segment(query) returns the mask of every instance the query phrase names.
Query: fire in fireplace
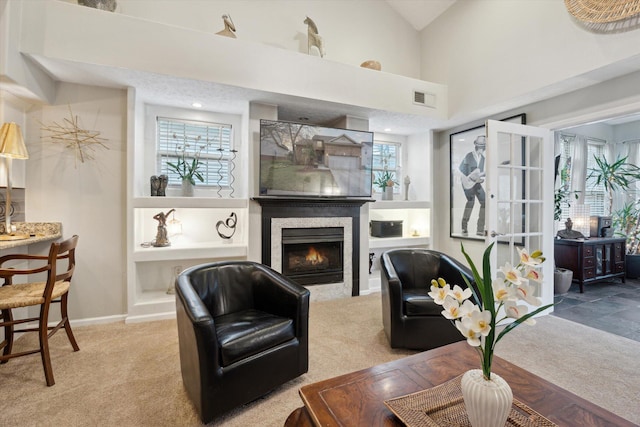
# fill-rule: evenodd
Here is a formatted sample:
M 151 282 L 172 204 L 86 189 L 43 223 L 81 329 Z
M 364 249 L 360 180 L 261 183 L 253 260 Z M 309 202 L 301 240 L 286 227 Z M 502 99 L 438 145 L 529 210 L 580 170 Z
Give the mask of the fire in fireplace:
M 344 278 L 343 271 L 343 259 L 344 229 L 340 227 L 324 227 L 320 228 L 286 228 L 282 230 L 282 270 L 283 274 L 300 284 L 305 285 L 321 284 L 342 282 Z

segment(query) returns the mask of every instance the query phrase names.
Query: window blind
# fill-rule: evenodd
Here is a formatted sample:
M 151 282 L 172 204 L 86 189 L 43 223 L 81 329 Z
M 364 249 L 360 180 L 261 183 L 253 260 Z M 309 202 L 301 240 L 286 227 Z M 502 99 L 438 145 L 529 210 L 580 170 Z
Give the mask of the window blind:
M 181 185 L 181 179 L 179 174 L 168 166 L 166 162 L 177 163 L 182 156 L 189 165 L 193 159 L 198 158 L 200 164 L 198 170 L 204 178 L 203 184 L 196 180 L 197 185 L 228 187 L 230 183 L 230 160 L 234 157 L 232 141 L 232 126 L 228 124 L 184 120 L 161 117 L 157 117 L 157 170 L 168 176 L 169 185 Z

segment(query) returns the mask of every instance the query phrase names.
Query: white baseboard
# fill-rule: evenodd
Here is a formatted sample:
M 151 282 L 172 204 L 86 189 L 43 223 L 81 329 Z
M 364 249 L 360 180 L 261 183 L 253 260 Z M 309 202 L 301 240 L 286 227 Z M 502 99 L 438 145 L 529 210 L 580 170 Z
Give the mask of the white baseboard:
M 171 319 L 176 318 L 176 312 L 174 311 L 172 312 L 156 313 L 152 314 L 132 316 L 125 316 L 125 324 L 133 323 L 137 323 L 151 321 Z
M 72 327 L 79 326 L 85 326 L 92 325 L 113 323 L 125 321 L 127 315 L 113 315 L 111 316 L 97 317 L 93 318 L 77 319 L 71 319 L 69 320 Z M 51 322 L 55 325 L 58 322 Z
M 360 291 L 360 295 L 368 295 L 381 292 L 381 287 L 376 287 L 374 288 L 363 290 Z

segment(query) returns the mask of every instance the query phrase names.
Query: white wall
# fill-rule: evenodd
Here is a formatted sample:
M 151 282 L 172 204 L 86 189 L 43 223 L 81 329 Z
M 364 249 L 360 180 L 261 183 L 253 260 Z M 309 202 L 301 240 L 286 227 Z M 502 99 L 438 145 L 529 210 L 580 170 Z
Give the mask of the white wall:
M 325 59 L 358 66 L 366 60 L 374 59 L 381 62 L 383 71 L 415 78 L 420 76 L 419 43 L 418 33 L 407 23 L 384 1 L 344 0 L 274 0 L 266 1 L 244 0 L 220 0 L 214 1 L 198 0 L 163 1 L 153 0 L 119 0 L 116 12 L 132 16 L 215 34 L 224 28 L 222 14 L 230 14 L 235 25 L 237 38 L 300 52 L 307 53 L 307 26 L 303 22 L 307 16 L 314 20 L 324 41 L 326 53 Z
M 626 61 L 637 69 L 640 62 L 640 30 L 606 34 L 598 34 L 587 31 L 575 23 L 561 0 L 483 0 L 479 1 L 458 1 L 421 33 L 422 45 L 422 60 L 421 79 L 449 85 L 449 111 L 454 116 L 463 116 L 473 111 L 489 115 L 527 103 L 553 96 L 555 83 L 562 82 L 562 87 L 576 89 L 614 76 L 608 74 L 607 65 L 619 61 Z M 519 99 L 519 105 L 511 104 L 514 99 Z M 628 73 L 635 68 L 628 67 Z
M 26 220 L 30 222 L 61 222 L 64 239 L 76 234 L 80 237 L 76 256 L 77 262 L 69 304 L 70 317 L 74 319 L 86 319 L 126 313 L 125 228 L 126 172 L 125 153 L 127 100 L 125 91 L 61 83 L 58 87 L 54 105 L 33 108 L 28 114 L 28 138 L 26 142 L 30 155 L 27 166 Z M 74 150 L 66 147 L 65 143 L 54 143 L 43 137 L 49 134 L 40 130 L 41 124 L 48 125 L 55 123 L 67 125 L 64 119 L 70 119 L 70 108 L 82 129 L 99 131 L 108 149 L 97 148 L 93 151 L 88 150 L 95 160 L 78 161 Z

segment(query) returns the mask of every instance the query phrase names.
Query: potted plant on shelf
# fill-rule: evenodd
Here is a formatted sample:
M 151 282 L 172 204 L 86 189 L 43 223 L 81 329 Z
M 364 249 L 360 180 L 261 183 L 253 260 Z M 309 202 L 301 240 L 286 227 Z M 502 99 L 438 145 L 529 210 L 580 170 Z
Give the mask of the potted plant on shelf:
M 613 218 L 613 225 L 615 229 L 615 235 L 621 236 L 626 238 L 626 258 L 625 262 L 626 268 L 626 277 L 633 278 L 640 278 L 640 255 L 639 251 L 640 247 L 640 200 L 636 200 L 625 204 L 622 208 L 614 212 Z
M 393 186 L 397 184 L 395 180 L 394 173 L 386 170 L 380 173 L 374 181 L 374 185 L 378 186 L 382 193 L 382 200 L 393 200 Z
M 200 182 L 204 182 L 204 178 L 199 169 L 201 165 L 200 156 L 201 150 L 198 150 L 193 158 L 188 158 L 187 154 L 188 144 L 177 147 L 178 157 L 177 162 L 166 162 L 170 170 L 178 174 L 182 182 L 182 196 L 193 196 L 193 187 L 196 183 L 194 179 L 198 179 Z

